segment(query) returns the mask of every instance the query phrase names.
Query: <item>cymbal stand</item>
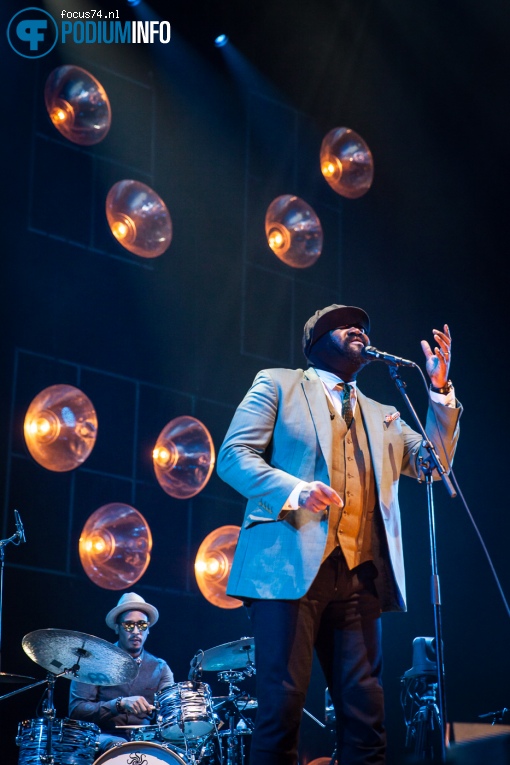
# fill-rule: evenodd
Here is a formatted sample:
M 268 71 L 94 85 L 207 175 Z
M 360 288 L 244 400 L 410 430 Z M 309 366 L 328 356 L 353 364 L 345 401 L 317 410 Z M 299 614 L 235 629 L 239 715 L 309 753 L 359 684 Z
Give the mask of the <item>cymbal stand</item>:
M 76 677 L 79 667 L 79 660 L 72 668 L 64 670 L 58 674 L 48 673 L 46 678 L 11 692 L 0 697 L 0 701 L 11 697 L 46 683 L 47 687 L 46 698 L 43 704 L 43 715 L 46 720 L 47 735 L 46 742 L 46 754 L 40 757 L 41 762 L 45 763 L 45 765 L 54 765 L 55 760 L 53 755 L 52 746 L 53 721 L 55 717 L 54 698 L 54 689 L 57 678 L 67 675 L 72 674 Z
M 247 718 L 239 708 L 236 703 L 243 692 L 233 682 L 240 682 L 255 672 L 251 668 L 247 673 L 245 669 L 241 671 L 229 670 L 223 671 L 218 673 L 219 682 L 228 682 L 228 697 L 223 704 L 226 713 L 225 715 L 229 725 L 226 758 L 226 765 L 245 765 L 244 743 L 237 727 L 242 719 L 246 729 L 253 730 L 253 722 Z M 220 756 L 223 764 L 223 753 L 220 746 Z
M 46 755 L 39 758 L 47 765 L 54 765 L 55 759 L 53 755 L 52 738 L 53 740 L 53 720 L 55 719 L 54 696 L 54 690 L 56 677 L 50 673 L 48 675 L 48 680 L 47 697 L 43 704 L 43 715 L 46 720 L 47 735 L 46 742 Z

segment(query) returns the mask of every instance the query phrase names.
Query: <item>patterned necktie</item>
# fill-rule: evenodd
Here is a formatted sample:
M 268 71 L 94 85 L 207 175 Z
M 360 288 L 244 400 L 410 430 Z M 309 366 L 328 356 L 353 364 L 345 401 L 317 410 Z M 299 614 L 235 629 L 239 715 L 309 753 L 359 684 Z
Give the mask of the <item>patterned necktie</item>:
M 342 416 L 346 423 L 348 429 L 350 428 L 353 418 L 353 412 L 351 404 L 351 392 L 352 386 L 345 382 L 343 385 L 342 410 Z

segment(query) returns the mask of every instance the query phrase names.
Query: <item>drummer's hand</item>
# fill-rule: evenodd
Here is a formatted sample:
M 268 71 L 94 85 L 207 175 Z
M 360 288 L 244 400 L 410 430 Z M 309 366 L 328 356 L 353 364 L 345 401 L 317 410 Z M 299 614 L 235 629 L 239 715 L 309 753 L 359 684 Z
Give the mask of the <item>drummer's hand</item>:
M 155 707 L 148 702 L 143 696 L 131 696 L 129 697 L 123 697 L 120 703 L 120 705 L 123 711 L 137 715 L 142 716 L 152 712 Z

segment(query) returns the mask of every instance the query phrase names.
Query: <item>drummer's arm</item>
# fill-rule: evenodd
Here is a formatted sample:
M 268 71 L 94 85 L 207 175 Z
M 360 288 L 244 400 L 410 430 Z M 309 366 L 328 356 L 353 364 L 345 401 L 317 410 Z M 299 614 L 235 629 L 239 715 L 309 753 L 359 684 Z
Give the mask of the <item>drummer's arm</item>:
M 117 715 L 118 711 L 116 705 L 116 697 L 109 700 L 104 699 L 100 700 L 99 686 L 72 681 L 70 686 L 69 701 L 69 717 L 86 722 L 91 722 L 100 726 L 106 721 Z
M 160 679 L 158 685 L 158 691 L 159 691 L 169 686 L 174 684 L 174 676 L 172 671 L 169 666 L 166 662 L 162 661 L 162 669 Z

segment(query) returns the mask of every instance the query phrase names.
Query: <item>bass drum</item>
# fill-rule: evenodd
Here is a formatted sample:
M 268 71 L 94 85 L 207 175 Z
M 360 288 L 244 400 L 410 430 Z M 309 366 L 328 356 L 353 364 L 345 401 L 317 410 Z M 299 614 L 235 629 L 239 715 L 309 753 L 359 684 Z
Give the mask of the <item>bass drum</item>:
M 107 751 L 96 760 L 92 765 L 103 765 L 104 762 L 110 765 L 188 765 L 187 761 L 167 746 L 157 744 L 150 742 L 126 742 Z

